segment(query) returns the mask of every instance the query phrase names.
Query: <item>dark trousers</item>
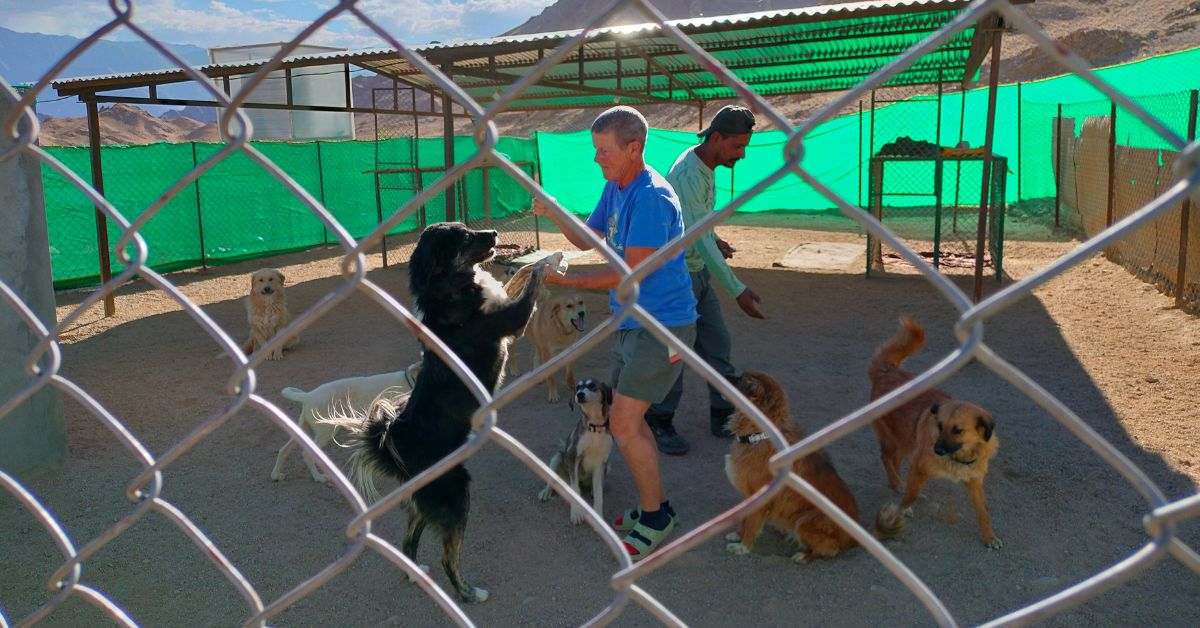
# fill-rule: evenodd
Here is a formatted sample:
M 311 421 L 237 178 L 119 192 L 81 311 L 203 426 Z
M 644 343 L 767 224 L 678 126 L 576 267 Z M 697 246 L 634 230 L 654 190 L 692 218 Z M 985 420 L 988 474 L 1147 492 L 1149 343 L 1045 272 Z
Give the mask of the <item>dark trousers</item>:
M 732 348 L 731 338 L 722 314 L 716 287 L 712 285 L 709 270 L 703 269 L 698 272 L 691 273 L 693 291 L 697 302 L 696 336 L 693 345 L 698 354 L 721 375 L 730 376 L 735 375 L 735 369 L 730 360 Z M 661 417 L 672 416 L 677 409 L 682 396 L 684 375 L 682 371 L 664 400 L 651 406 L 646 413 L 646 417 Z M 709 403 L 713 414 L 727 415 L 733 412 L 734 406 L 709 384 Z

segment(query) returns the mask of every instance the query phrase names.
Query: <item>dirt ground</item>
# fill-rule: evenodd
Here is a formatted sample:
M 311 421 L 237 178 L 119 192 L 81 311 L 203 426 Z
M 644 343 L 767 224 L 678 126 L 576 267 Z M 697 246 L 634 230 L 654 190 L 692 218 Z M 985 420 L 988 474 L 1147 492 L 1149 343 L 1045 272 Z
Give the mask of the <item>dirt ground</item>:
M 1141 521 L 1149 505 L 1122 477 L 1043 410 L 988 370 L 974 363 L 943 386 L 992 410 L 1002 444 L 987 481 L 988 502 L 1004 549 L 990 552 L 982 545 L 963 489 L 942 481 L 929 484 L 904 537 L 888 547 L 934 590 L 960 624 L 979 624 L 1054 594 L 1128 557 L 1149 541 Z M 1195 494 L 1200 476 L 1200 320 L 1174 309 L 1170 300 L 1099 255 L 1043 286 L 987 324 L 986 340 L 997 352 L 1053 392 L 1138 466 L 1172 500 Z M 863 278 L 861 258 L 836 273 L 773 268 L 788 250 L 805 242 L 864 242 L 862 234 L 792 217 L 750 215 L 718 229 L 739 250 L 733 261 L 740 277 L 763 297 L 769 320 L 750 320 L 725 299 L 739 367 L 769 371 L 785 383 L 798 424 L 811 433 L 868 401 L 866 365 L 876 346 L 892 335 L 898 315 L 911 314 L 928 328 L 928 345 L 909 366 L 925 369 L 952 349 L 954 311 L 925 281 L 895 266 L 883 277 Z M 353 512 L 335 489 L 312 482 L 294 453 L 279 484 L 268 477 L 284 433 L 265 416 L 241 411 L 165 470 L 163 496 L 200 526 L 269 603 L 330 564 L 350 545 L 343 529 Z M 490 589 L 491 600 L 465 609 L 480 626 L 578 625 L 602 610 L 614 594 L 607 580 L 617 565 L 589 527 L 571 527 L 563 500 L 538 503 L 539 479 L 501 448 L 489 443 L 467 464 L 475 483 L 463 566 L 476 585 Z M 861 548 L 804 567 L 790 563 L 791 547 L 777 534 L 768 532 L 750 557 L 732 556 L 716 536 L 638 583 L 690 625 L 921 625 L 931 621 L 918 600 Z M 157 457 L 231 401 L 224 389 L 231 363 L 213 358 L 217 345 L 169 298 L 139 282 L 119 290 L 117 317 L 104 320 L 96 307 L 63 334 L 63 375 L 93 394 Z M 82 577 L 145 625 L 239 625 L 249 616 L 248 607 L 189 539 L 163 517 L 151 512 L 85 563 Z M 285 385 L 310 389 L 330 379 L 397 369 L 416 359 L 417 343 L 393 316 L 360 294 L 340 304 L 305 330 L 298 348 L 258 369 L 258 391 L 292 415 L 299 410 L 278 393 Z M 75 401 L 65 400 L 72 458 L 64 472 L 21 479 L 57 518 L 79 548 L 133 509 L 123 493 L 140 468 L 113 436 Z M 279 626 L 378 625 L 447 625 L 448 618 L 389 562 L 367 551 L 346 571 L 272 620 Z M 1130 581 L 1045 623 L 1058 626 L 1193 625 L 1200 610 L 1200 577 L 1168 556 Z M 170 276 L 185 294 L 239 339 L 246 331 L 241 302 L 249 272 L 270 264 L 285 271 L 293 312 L 303 311 L 339 283 L 336 250 L 320 250 Z M 738 502 L 721 469 L 727 443 L 709 436 L 703 386 L 691 375 L 677 426 L 693 447 L 687 455 L 662 460 L 665 484 L 687 531 Z M 50 598 L 45 582 L 60 560 L 51 539 L 9 496 L 0 500 L 0 612 L 16 622 Z M 549 404 L 540 386 L 500 413 L 499 424 L 546 460 L 574 421 L 564 404 Z M 869 428 L 834 443 L 828 450 L 866 514 L 892 499 Z M 1079 243 L 1039 225 L 1010 226 L 1005 268 L 1010 279 L 1024 278 Z M 635 501 L 625 462 L 615 453 L 605 503 L 608 517 Z M 50 625 L 99 625 L 99 612 L 77 598 L 47 619 Z M 369 277 L 407 304 L 404 267 L 381 268 L 376 254 Z M 608 357 L 603 347 L 578 359 L 578 376 L 604 376 Z M 404 515 L 393 511 L 373 531 L 399 544 Z M 615 625 L 653 625 L 653 616 L 630 604 Z M 607 316 L 606 294 L 586 294 L 592 324 Z M 417 560 L 436 565 L 441 545 L 428 537 Z M 1185 542 L 1200 548 L 1200 525 L 1192 521 L 1179 528 Z M 60 321 L 86 293 L 59 293 Z M 523 339 L 515 349 L 525 371 L 530 367 L 530 347 Z M 543 236 L 542 248 L 564 247 L 561 236 Z M 954 269 L 959 286 L 970 291 L 968 271 Z

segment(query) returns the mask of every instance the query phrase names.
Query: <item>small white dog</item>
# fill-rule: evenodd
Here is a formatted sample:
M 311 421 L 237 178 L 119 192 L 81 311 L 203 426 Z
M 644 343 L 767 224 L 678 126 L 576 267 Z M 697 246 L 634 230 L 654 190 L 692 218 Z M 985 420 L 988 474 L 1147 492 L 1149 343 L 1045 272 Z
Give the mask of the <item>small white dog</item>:
M 323 448 L 332 440 L 336 425 L 320 420 L 336 414 L 364 414 L 379 395 L 385 392 L 405 393 L 411 391 L 420 371 L 421 362 L 416 362 L 403 370 L 367 376 L 345 378 L 323 384 L 308 392 L 292 387 L 285 388 L 280 392 L 284 397 L 301 403 L 303 407 L 298 419 L 301 429 L 311 436 L 317 446 Z M 297 443 L 293 438 L 280 448 L 271 476 L 272 481 L 281 481 L 285 476 L 281 469 L 286 456 Z M 325 484 L 329 478 L 319 471 L 307 450 L 302 450 L 304 461 L 314 481 Z
M 582 416 L 565 442 L 560 442 L 560 450 L 555 453 L 548 465 L 582 497 L 581 487 L 591 492 L 593 509 L 603 517 L 603 480 L 613 446 L 613 438 L 609 429 L 610 408 L 613 396 L 611 388 L 605 383 L 592 379 L 585 379 L 578 383 L 569 402 L 572 408 L 578 403 Z M 538 496 L 540 501 L 547 501 L 555 493 L 548 483 Z M 573 524 L 580 524 L 582 514 L 572 507 L 570 519 Z

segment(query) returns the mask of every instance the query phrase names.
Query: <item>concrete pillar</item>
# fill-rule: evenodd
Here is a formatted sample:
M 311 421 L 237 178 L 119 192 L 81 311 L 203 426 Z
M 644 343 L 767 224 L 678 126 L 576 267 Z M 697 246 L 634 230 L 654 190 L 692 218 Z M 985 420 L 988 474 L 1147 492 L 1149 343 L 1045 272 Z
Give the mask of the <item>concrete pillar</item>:
M 56 320 L 48 237 L 41 173 L 41 162 L 26 153 L 0 163 L 0 279 L 15 292 L 48 329 L 53 329 Z M 66 426 L 60 391 L 47 385 L 0 419 L 0 469 L 16 476 L 61 467 L 67 460 Z M 18 313 L 4 300 L 0 298 L 0 405 L 12 398 L 33 379 L 26 371 L 25 364 L 38 340 Z M 0 120 L 6 119 L 14 105 L 6 99 L 0 97 Z M 6 134 L 0 133 L 0 151 L 12 144 Z

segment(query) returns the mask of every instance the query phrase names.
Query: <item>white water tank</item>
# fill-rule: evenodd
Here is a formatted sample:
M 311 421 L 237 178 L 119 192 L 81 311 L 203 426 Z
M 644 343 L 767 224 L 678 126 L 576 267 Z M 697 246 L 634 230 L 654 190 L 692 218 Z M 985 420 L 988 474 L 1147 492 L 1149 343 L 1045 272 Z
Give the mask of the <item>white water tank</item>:
M 252 140 L 285 141 L 299 141 L 323 139 L 336 140 L 355 139 L 354 115 L 349 112 L 324 112 L 275 109 L 244 108 L 253 126 Z M 292 68 L 292 101 L 294 105 L 352 106 L 352 102 L 346 102 L 346 65 L 334 64 Z M 209 48 L 210 61 L 215 64 L 238 63 L 269 60 L 285 45 L 281 42 Z M 257 87 L 246 102 L 287 104 L 286 78 L 284 70 L 275 70 Z M 344 51 L 340 48 L 303 44 L 291 52 L 290 56 L 302 56 Z M 251 75 L 230 77 L 229 84 L 230 94 L 237 95 Z M 224 81 L 216 78 L 216 89 L 223 89 Z

